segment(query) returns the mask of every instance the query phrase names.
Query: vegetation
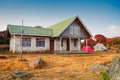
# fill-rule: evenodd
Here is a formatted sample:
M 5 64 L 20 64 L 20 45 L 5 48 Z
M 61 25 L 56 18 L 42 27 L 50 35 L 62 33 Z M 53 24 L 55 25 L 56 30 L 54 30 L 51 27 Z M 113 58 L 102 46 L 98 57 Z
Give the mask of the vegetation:
M 7 37 L 7 33 L 5 31 L 3 35 L 0 35 L 0 53 L 1 51 L 4 52 L 2 51 L 7 52 L 9 51 L 9 39 Z
M 117 37 L 113 39 L 114 44 L 120 44 L 120 37 Z
M 87 42 L 88 46 L 94 47 L 97 43 L 101 43 L 105 45 L 106 45 L 107 41 L 107 39 L 104 35 L 98 34 L 96 34 L 95 37 L 95 39 L 89 38 L 88 40 L 87 38 Z M 86 39 L 82 44 L 82 46 L 85 46 L 86 45 Z
M 103 79 L 104 80 L 109 80 L 111 79 L 107 76 L 107 72 L 105 71 L 101 73 L 101 75 Z
M 95 40 L 92 39 L 92 38 L 88 38 L 90 39 L 87 39 L 88 46 L 90 46 L 94 47 L 95 43 L 96 43 Z M 86 46 L 86 39 L 82 44 L 82 46 Z
M 9 40 L 4 36 L 0 36 L 0 44 L 9 44 Z
M 97 34 L 95 35 L 96 43 L 104 43 L 102 44 L 106 45 L 106 41 L 107 41 L 105 36 L 100 34 Z

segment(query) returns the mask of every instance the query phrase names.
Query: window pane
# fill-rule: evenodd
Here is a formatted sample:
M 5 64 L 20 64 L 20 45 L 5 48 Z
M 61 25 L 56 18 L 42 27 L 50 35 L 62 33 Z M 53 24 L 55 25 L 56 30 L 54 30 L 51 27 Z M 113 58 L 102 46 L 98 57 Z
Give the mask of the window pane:
M 45 38 L 37 38 L 36 41 L 36 46 L 39 47 L 44 47 L 45 45 Z
M 22 38 L 22 46 L 25 47 L 30 47 L 31 45 L 31 38 Z

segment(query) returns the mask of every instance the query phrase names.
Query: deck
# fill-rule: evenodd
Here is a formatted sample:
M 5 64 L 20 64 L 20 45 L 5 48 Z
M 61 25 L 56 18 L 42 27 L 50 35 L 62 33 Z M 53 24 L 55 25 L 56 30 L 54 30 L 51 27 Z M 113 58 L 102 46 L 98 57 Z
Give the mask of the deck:
M 90 52 L 82 51 L 55 51 L 55 53 L 62 54 L 68 54 L 66 53 L 71 54 L 77 54 L 84 53 L 88 53 Z

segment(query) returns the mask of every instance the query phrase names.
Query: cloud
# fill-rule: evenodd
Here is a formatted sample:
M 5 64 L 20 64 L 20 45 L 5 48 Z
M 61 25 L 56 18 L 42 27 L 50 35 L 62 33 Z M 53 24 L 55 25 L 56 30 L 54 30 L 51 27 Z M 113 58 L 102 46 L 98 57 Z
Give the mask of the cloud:
M 116 37 L 114 36 L 120 36 L 120 27 L 115 25 L 112 25 L 108 27 L 108 31 L 109 35 Z

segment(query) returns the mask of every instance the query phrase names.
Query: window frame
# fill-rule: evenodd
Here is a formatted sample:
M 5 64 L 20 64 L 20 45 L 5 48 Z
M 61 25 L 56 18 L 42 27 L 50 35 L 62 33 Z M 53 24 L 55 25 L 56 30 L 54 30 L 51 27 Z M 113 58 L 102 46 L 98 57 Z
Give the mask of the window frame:
M 45 38 L 36 38 L 36 47 L 45 47 Z
M 31 38 L 22 38 L 22 47 L 31 47 Z

